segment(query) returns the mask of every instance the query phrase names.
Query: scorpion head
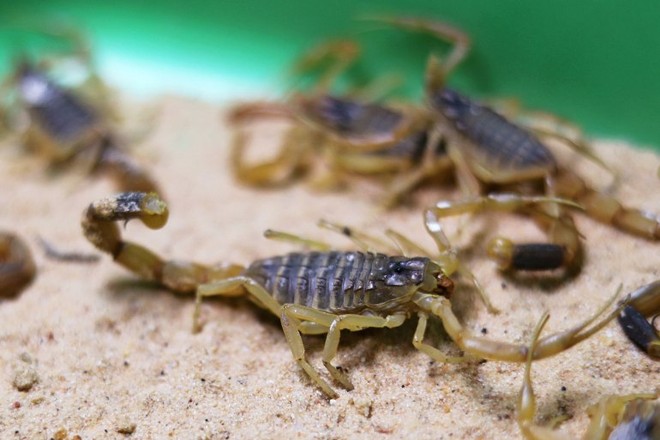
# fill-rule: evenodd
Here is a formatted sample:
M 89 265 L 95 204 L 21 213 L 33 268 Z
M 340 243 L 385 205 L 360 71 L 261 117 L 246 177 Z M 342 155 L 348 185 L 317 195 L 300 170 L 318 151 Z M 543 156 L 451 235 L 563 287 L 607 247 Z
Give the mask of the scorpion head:
M 418 291 L 433 293 L 446 296 L 453 288 L 453 282 L 445 275 L 440 266 L 424 257 L 409 258 L 405 257 L 391 257 L 380 281 L 376 283 L 375 288 L 368 290 L 366 299 L 369 306 L 375 308 L 389 307 L 393 304 L 399 304 L 408 302 L 413 294 Z
M 464 96 L 449 88 L 443 88 L 430 94 L 430 103 L 433 108 L 438 111 L 448 119 L 452 121 L 459 121 L 465 117 L 465 115 L 471 111 L 473 107 L 473 103 Z

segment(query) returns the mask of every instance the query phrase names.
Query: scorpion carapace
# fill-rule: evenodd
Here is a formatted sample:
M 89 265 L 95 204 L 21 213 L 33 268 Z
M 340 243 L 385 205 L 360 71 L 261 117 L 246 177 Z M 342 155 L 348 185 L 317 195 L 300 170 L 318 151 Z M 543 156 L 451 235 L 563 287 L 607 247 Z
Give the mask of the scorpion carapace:
M 353 389 L 347 375 L 332 364 L 337 352 L 341 329 L 355 331 L 367 328 L 396 328 L 413 315 L 419 316 L 413 342 L 415 347 L 440 362 L 455 361 L 424 341 L 428 316 L 435 316 L 441 320 L 450 338 L 469 356 L 503 361 L 524 362 L 529 356 L 528 347 L 483 338 L 462 326 L 452 310 L 449 298 L 453 284 L 447 277 L 442 260 L 435 261 L 428 258 L 392 256 L 355 252 L 325 252 L 297 253 L 257 261 L 247 268 L 231 264 L 212 266 L 176 261 L 166 261 L 145 247 L 123 240 L 117 222 L 138 219 L 151 228 L 163 227 L 168 217 L 167 205 L 156 194 L 124 193 L 94 202 L 83 212 L 82 225 L 84 234 L 96 247 L 109 254 L 120 264 L 143 278 L 150 279 L 178 292 L 197 292 L 193 326 L 198 330 L 201 301 L 206 296 L 245 296 L 280 318 L 285 335 L 297 363 L 328 397 L 334 398 L 338 395 L 307 361 L 301 334 L 327 334 L 323 357 L 323 362 L 330 375 L 346 389 Z M 616 296 L 592 317 L 573 328 L 547 337 L 539 341 L 531 357 L 537 359 L 554 355 L 582 341 L 609 323 L 625 304 L 604 315 Z M 433 235 L 436 226 L 428 228 Z
M 0 234 L 0 298 L 15 296 L 31 283 L 36 274 L 36 266 L 29 248 L 21 238 L 14 234 L 3 230 Z
M 595 404 L 589 407 L 587 411 L 591 421 L 586 431 L 581 438 L 588 440 L 622 439 L 649 440 L 660 438 L 660 395 L 657 389 L 650 393 L 641 393 L 622 395 L 611 395 L 603 397 Z M 525 366 L 525 370 L 523 382 L 518 398 L 517 407 L 517 421 L 522 434 L 526 439 L 535 440 L 550 440 L 571 439 L 575 437 L 560 432 L 554 428 L 537 425 L 534 420 L 536 415 L 537 406 L 531 379 L 532 356 L 528 356 Z M 548 318 L 547 314 L 542 317 L 533 334 L 528 353 L 533 353 L 539 341 L 540 334 Z

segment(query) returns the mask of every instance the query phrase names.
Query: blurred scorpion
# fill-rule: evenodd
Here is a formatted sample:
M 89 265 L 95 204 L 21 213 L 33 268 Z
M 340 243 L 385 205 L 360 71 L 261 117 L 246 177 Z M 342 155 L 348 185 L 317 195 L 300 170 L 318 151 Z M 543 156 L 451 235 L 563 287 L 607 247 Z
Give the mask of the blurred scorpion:
M 118 138 L 111 126 L 111 112 L 108 100 L 108 91 L 94 70 L 88 45 L 77 31 L 69 27 L 53 25 L 39 32 L 49 36 L 70 41 L 74 47 L 74 58 L 85 67 L 87 78 L 86 87 L 94 92 L 91 100 L 84 100 L 82 91 L 67 90 L 50 78 L 46 68 L 30 61 L 24 55 L 19 58 L 12 73 L 5 79 L 0 87 L 2 94 L 3 106 L 0 110 L 0 128 L 7 132 L 22 132 L 22 141 L 26 149 L 41 155 L 53 169 L 60 169 L 78 161 L 86 163 L 90 174 L 109 175 L 121 190 L 148 191 L 158 191 L 158 186 L 144 168 L 131 158 L 121 146 Z M 46 58 L 42 64 L 47 64 L 50 60 Z M 98 104 L 92 105 L 93 100 Z
M 568 199 L 583 207 L 586 214 L 596 220 L 631 234 L 653 240 L 660 240 L 660 221 L 650 213 L 625 207 L 610 194 L 593 189 L 579 176 L 558 161 L 541 138 L 553 139 L 569 147 L 611 172 L 610 168 L 594 153 L 575 127 L 552 115 L 542 114 L 528 118 L 529 127 L 517 125 L 490 107 L 480 104 L 445 86 L 446 78 L 469 53 L 470 39 L 464 32 L 446 23 L 413 18 L 379 19 L 397 27 L 428 33 L 453 45 L 443 63 L 434 55 L 430 56 L 426 73 L 426 107 L 394 106 L 335 96 L 326 92 L 327 84 L 360 52 L 346 43 L 335 43 L 322 46 L 303 58 L 299 65 L 311 66 L 330 56 L 337 60 L 327 76 L 322 79 L 320 88 L 309 96 L 296 95 L 287 102 L 258 102 L 239 104 L 230 113 L 229 122 L 237 127 L 231 161 L 237 180 L 255 186 L 283 185 L 307 170 L 313 155 L 321 156 L 330 170 L 330 181 L 347 173 L 395 176 L 383 204 L 390 207 L 407 198 L 412 189 L 425 180 L 444 176 L 452 169 L 466 200 L 441 202 L 429 209 L 440 217 L 497 210 L 512 211 L 530 216 L 546 233 L 549 242 L 517 244 L 507 237 L 496 237 L 487 244 L 487 252 L 501 270 L 551 270 L 563 268 L 573 271 L 579 270 L 583 259 L 580 235 L 571 216 L 557 204 L 549 203 L 521 209 L 519 205 L 507 203 L 506 197 L 495 200 L 481 195 L 496 192 L 523 194 L 540 194 Z M 282 150 L 273 161 L 252 165 L 245 164 L 243 158 L 248 136 L 240 124 L 265 116 L 288 118 L 293 124 L 284 136 Z M 549 122 L 555 125 L 552 129 L 540 126 Z
M 85 236 L 94 246 L 113 257 L 114 261 L 140 277 L 154 281 L 176 292 L 196 294 L 193 326 L 196 332 L 200 329 L 200 306 L 203 298 L 213 296 L 243 296 L 280 318 L 282 328 L 295 360 L 313 382 L 331 399 L 339 396 L 307 360 L 301 335 L 327 334 L 322 358 L 324 365 L 331 377 L 347 390 L 353 389 L 353 385 L 345 373 L 333 364 L 338 348 L 341 330 L 357 331 L 369 328 L 392 328 L 400 326 L 413 315 L 417 315 L 418 321 L 412 344 L 437 362 L 460 362 L 472 357 L 511 362 L 525 362 L 528 358 L 539 359 L 557 354 L 584 340 L 609 323 L 628 302 L 624 302 L 608 314 L 604 313 L 618 296 L 618 292 L 595 315 L 572 328 L 546 337 L 536 343 L 532 354 L 526 346 L 492 340 L 479 336 L 463 326 L 452 311 L 450 299 L 454 284 L 450 276 L 460 265 L 440 227 L 437 217 L 429 212 L 424 225 L 438 247 L 440 255 L 432 256 L 410 240 L 392 231 L 388 234 L 398 245 L 404 256 L 390 256 L 369 251 L 329 251 L 329 245 L 316 242 L 317 251 L 291 253 L 255 261 L 247 267 L 226 263 L 210 266 L 185 261 L 165 260 L 145 247 L 122 239 L 118 223 L 139 218 L 148 228 L 157 229 L 165 225 L 169 215 L 168 207 L 155 193 L 124 193 L 92 202 L 85 210 L 82 217 L 82 228 Z M 448 335 L 467 356 L 459 358 L 450 357 L 424 341 L 427 323 L 430 316 L 440 319 Z M 312 244 L 311 240 L 270 232 L 277 237 Z M 357 236 L 349 228 L 333 225 L 347 236 Z M 408 249 L 425 256 L 408 256 Z

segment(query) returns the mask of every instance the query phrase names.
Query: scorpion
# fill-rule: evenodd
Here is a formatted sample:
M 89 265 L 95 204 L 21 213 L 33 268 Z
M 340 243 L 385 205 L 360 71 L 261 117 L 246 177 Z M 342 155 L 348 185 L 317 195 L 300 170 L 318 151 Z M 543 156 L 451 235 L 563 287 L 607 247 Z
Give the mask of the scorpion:
M 395 172 L 399 175 L 391 182 L 385 205 L 393 206 L 423 180 L 444 175 L 452 168 L 465 199 L 456 201 L 442 201 L 430 209 L 439 217 L 496 210 L 513 211 L 528 215 L 546 232 L 549 242 L 517 244 L 507 237 L 496 236 L 486 245 L 488 254 L 502 271 L 551 270 L 563 268 L 573 272 L 580 268 L 583 256 L 580 234 L 571 216 L 557 204 L 512 209 L 507 202 L 494 202 L 481 195 L 509 191 L 521 194 L 539 193 L 571 200 L 582 207 L 588 216 L 625 232 L 651 240 L 660 240 L 660 223 L 656 217 L 641 210 L 625 207 L 610 194 L 593 189 L 578 175 L 559 163 L 542 138 L 557 140 L 611 172 L 611 168 L 596 155 L 574 127 L 551 115 L 541 115 L 530 118 L 538 124 L 552 122 L 557 128 L 527 127 L 517 124 L 489 106 L 478 103 L 445 85 L 448 76 L 468 54 L 471 40 L 464 32 L 446 23 L 414 18 L 380 19 L 401 28 L 425 32 L 452 43 L 452 48 L 443 63 L 433 54 L 428 60 L 425 83 L 426 108 L 405 109 L 317 92 L 310 97 L 295 97 L 288 103 L 254 103 L 237 106 L 231 114 L 231 121 L 250 120 L 253 116 L 278 115 L 299 121 L 285 137 L 282 153 L 271 162 L 250 167 L 243 164 L 241 152 L 245 148 L 246 134 L 237 134 L 232 155 L 232 165 L 240 181 L 267 186 L 277 178 L 281 182 L 293 178 L 305 166 L 310 145 L 329 145 L 322 153 L 336 170 L 370 174 Z
M 622 329 L 629 339 L 639 348 L 653 358 L 660 359 L 660 333 L 657 329 L 654 324 L 656 320 L 660 315 L 660 279 L 639 288 L 630 294 L 631 303 L 624 308 L 618 318 L 618 321 Z M 646 317 L 654 315 L 651 322 L 647 321 Z
M 625 395 L 610 395 L 602 398 L 587 411 L 591 419 L 590 423 L 582 438 L 588 440 L 603 440 L 607 439 L 628 440 L 652 440 L 660 437 L 660 393 L 657 389 L 652 393 L 637 393 Z M 547 312 L 541 319 L 536 327 L 528 352 L 528 358 L 525 364 L 523 384 L 519 393 L 517 407 L 517 420 L 521 432 L 526 439 L 535 440 L 554 440 L 574 437 L 565 435 L 552 428 L 536 425 L 534 421 L 537 406 L 532 384 L 531 375 L 532 358 L 530 354 L 535 352 L 541 332 L 548 318 Z M 631 301 L 637 304 L 642 296 L 657 297 L 657 291 L 646 290 L 641 296 L 637 296 L 633 293 Z
M 280 318 L 284 334 L 297 364 L 328 398 L 337 398 L 338 394 L 308 361 L 301 334 L 312 335 L 327 334 L 323 351 L 323 363 L 331 377 L 347 390 L 354 389 L 351 381 L 341 369 L 333 364 L 339 345 L 341 330 L 357 331 L 369 328 L 395 328 L 415 314 L 418 320 L 412 343 L 414 347 L 440 362 L 459 362 L 471 357 L 512 362 L 525 362 L 528 358 L 539 359 L 557 354 L 584 340 L 609 323 L 627 302 L 604 314 L 619 292 L 592 317 L 572 328 L 539 340 L 532 354 L 526 346 L 483 338 L 464 327 L 453 312 L 450 299 L 454 284 L 449 275 L 456 262 L 443 244 L 446 240 L 437 219 L 431 216 L 426 219 L 426 228 L 441 251 L 439 257 L 390 255 L 358 251 L 321 251 L 299 252 L 257 260 L 248 266 L 225 263 L 211 266 L 185 261 L 167 261 L 141 245 L 123 240 L 117 223 L 137 219 L 152 229 L 164 227 L 169 215 L 168 206 L 154 193 L 127 192 L 95 201 L 84 210 L 81 223 L 84 235 L 95 247 L 112 256 L 115 262 L 141 277 L 158 283 L 176 292 L 196 294 L 193 322 L 194 331 L 200 331 L 200 309 L 203 298 L 214 296 L 236 297 L 243 296 Z M 424 341 L 427 324 L 430 317 L 440 318 L 448 335 L 467 356 L 459 358 L 450 357 Z M 349 236 L 349 229 L 340 228 Z
M 5 93 L 6 107 L 0 114 L 5 130 L 21 131 L 20 125 L 11 122 L 10 115 L 18 111 L 26 116 L 27 126 L 21 133 L 25 148 L 43 156 L 55 170 L 69 165 L 76 160 L 86 162 L 91 173 L 106 175 L 114 179 L 120 189 L 126 191 L 158 191 L 158 187 L 148 172 L 125 152 L 112 128 L 109 106 L 104 102 L 95 107 L 73 90 L 64 88 L 51 79 L 46 69 L 22 56 L 17 62 L 12 74 L 5 79 L 0 90 Z M 82 37 L 72 29 L 55 27 L 45 33 L 65 38 L 73 42 L 75 55 L 89 72 L 88 86 L 93 89 L 100 101 L 107 100 L 107 91 L 92 67 L 88 48 Z
M 0 298 L 5 297 L 12 297 L 17 295 L 31 283 L 35 276 L 36 272 L 36 266 L 29 248 L 21 238 L 15 234 L 7 231 L 0 231 Z

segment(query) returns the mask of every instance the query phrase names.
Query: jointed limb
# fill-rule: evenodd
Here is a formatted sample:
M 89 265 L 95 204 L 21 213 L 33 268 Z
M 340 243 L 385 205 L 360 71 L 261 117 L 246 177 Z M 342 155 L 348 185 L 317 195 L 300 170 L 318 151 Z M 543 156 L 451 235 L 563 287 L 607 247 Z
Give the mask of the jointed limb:
M 343 315 L 338 315 L 304 306 L 295 304 L 287 304 L 282 307 L 281 319 L 284 331 L 294 356 L 298 363 L 314 382 L 331 398 L 336 398 L 337 394 L 320 376 L 316 370 L 310 365 L 305 356 L 305 351 L 300 334 L 304 328 L 304 323 L 311 322 L 327 329 L 327 335 L 323 353 L 323 362 L 330 375 L 345 388 L 349 390 L 353 390 L 353 385 L 345 374 L 332 364 L 337 352 L 340 338 L 340 333 L 342 329 L 357 331 L 367 328 L 391 328 L 400 326 L 404 321 L 406 316 L 402 314 L 391 315 L 386 317 L 357 315 L 353 314 Z
M 514 362 L 526 362 L 529 350 L 526 346 L 490 340 L 476 335 L 461 325 L 451 308 L 451 303 L 445 298 L 422 294 L 417 294 L 414 301 L 422 311 L 435 315 L 441 320 L 445 329 L 453 341 L 467 354 L 485 359 Z M 608 324 L 611 320 L 615 318 L 624 306 L 625 302 L 599 320 L 598 319 L 607 309 L 616 298 L 619 291 L 592 317 L 571 329 L 556 333 L 540 340 L 532 355 L 535 360 L 555 355 L 586 339 Z

